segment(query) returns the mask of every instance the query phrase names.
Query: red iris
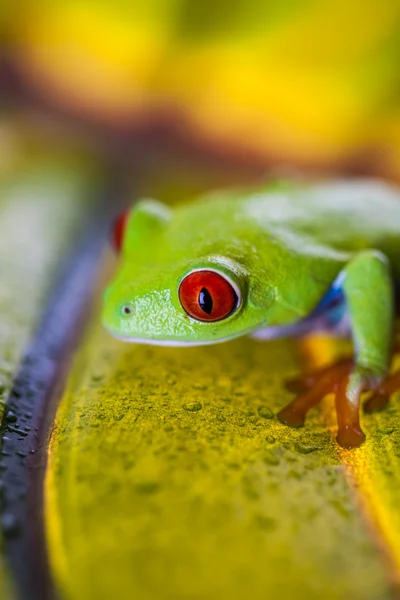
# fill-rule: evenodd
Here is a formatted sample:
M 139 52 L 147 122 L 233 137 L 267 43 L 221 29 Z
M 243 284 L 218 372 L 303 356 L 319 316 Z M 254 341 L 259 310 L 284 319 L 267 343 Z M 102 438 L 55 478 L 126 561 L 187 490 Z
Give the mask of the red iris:
M 114 248 L 117 253 L 120 253 L 122 249 L 126 227 L 130 211 L 127 210 L 119 215 L 115 220 L 113 225 L 112 232 L 111 241 Z
M 190 316 L 197 320 L 210 322 L 220 320 L 225 318 L 232 313 L 238 304 L 238 298 L 235 290 L 231 283 L 223 276 L 213 271 L 203 270 L 193 272 L 185 277 L 182 281 L 179 288 L 179 298 L 183 308 Z

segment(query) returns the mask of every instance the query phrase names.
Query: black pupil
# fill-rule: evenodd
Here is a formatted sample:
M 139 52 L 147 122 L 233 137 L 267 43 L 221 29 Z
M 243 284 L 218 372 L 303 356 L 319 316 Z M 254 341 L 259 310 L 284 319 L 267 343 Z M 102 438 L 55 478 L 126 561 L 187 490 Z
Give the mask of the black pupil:
M 199 293 L 198 302 L 200 307 L 206 314 L 211 315 L 213 307 L 213 303 L 212 298 L 210 294 L 206 288 L 202 288 Z

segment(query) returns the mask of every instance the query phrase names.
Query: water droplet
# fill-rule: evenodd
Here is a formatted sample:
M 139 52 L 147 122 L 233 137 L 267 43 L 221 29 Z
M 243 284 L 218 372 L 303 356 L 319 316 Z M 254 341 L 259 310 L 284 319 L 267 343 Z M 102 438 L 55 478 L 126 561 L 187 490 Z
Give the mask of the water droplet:
M 377 433 L 383 435 L 388 435 L 392 434 L 395 430 L 393 427 L 382 427 L 384 428 L 380 428 Z
M 263 515 L 256 515 L 254 520 L 256 527 L 266 531 L 272 531 L 276 526 L 275 520 L 270 517 Z
M 278 465 L 280 461 L 279 462 L 279 458 L 272 452 L 268 451 L 264 453 L 263 458 L 264 462 L 269 465 Z
M 294 445 L 294 450 L 302 454 L 310 454 L 317 451 L 321 450 L 323 448 L 320 446 L 301 444 L 299 443 Z
M 301 480 L 302 478 L 302 474 L 297 471 L 293 470 L 295 469 L 290 469 L 287 473 L 287 477 L 298 480 Z
M 143 482 L 136 484 L 135 488 L 136 488 L 137 492 L 144 494 L 152 494 L 157 492 L 161 489 L 161 485 L 159 482 L 153 481 L 149 481 L 147 482 Z
M 272 444 L 276 442 L 276 438 L 272 435 L 267 435 L 265 438 L 265 440 L 268 442 L 266 443 Z
M 192 412 L 196 412 L 201 410 L 202 409 L 202 405 L 200 402 L 194 401 L 193 402 L 187 403 L 183 405 L 183 408 L 188 411 Z
M 274 418 L 274 414 L 270 407 L 266 406 L 260 406 L 258 409 L 258 413 L 261 418 L 270 419 Z
M 99 374 L 93 374 L 91 377 L 92 381 L 97 382 L 102 380 L 103 379 L 103 375 Z
M 10 409 L 7 413 L 6 418 L 7 422 L 15 422 L 17 421 L 17 417 L 13 411 L 11 410 Z
M 24 437 L 25 437 L 29 434 L 28 433 L 20 430 L 20 429 L 13 427 L 10 425 L 8 425 L 7 428 L 8 431 L 14 433 L 16 433 Z
M 223 402 L 230 402 L 232 401 L 232 397 L 228 396 L 222 396 L 221 399 Z
M 240 470 L 240 464 L 236 462 L 228 462 L 227 465 L 230 468 L 236 470 Z
M 15 516 L 11 513 L 4 513 L 1 519 L 2 527 L 4 535 L 8 537 L 12 537 L 18 534 L 19 530 L 19 524 Z
M 198 390 L 203 391 L 207 389 L 207 386 L 205 384 L 197 383 L 193 383 L 192 385 L 193 389 L 194 389 Z

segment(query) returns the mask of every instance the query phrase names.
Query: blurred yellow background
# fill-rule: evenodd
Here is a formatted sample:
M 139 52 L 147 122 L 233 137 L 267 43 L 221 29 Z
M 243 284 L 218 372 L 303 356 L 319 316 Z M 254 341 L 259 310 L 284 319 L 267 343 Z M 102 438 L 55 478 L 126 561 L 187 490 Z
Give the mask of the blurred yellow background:
M 133 131 L 159 123 L 170 123 L 175 134 L 227 154 L 250 156 L 265 162 L 284 161 L 301 166 L 350 165 L 393 177 L 400 174 L 400 0 L 277 0 L 273 2 L 228 0 L 217 2 L 190 0 L 107 1 L 79 0 L 18 0 L 9 4 L 5 16 L 7 65 L 27 90 L 46 104 L 121 131 Z

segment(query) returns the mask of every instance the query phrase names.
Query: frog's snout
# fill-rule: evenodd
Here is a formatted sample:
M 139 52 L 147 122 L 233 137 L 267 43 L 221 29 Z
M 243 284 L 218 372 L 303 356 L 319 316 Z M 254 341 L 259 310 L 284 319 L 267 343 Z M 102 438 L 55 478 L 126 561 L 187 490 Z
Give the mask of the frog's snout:
M 116 297 L 115 290 L 111 286 L 105 290 L 103 305 L 103 322 L 105 326 L 114 330 L 119 330 L 122 324 L 126 322 L 135 315 L 136 311 L 135 303 L 131 300 Z

